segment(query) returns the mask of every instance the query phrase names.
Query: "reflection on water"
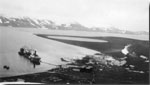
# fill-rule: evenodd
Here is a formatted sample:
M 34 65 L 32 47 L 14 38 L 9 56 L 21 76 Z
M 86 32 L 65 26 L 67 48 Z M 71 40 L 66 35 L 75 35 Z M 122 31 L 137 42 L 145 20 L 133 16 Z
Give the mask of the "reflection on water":
M 32 65 L 33 66 L 35 65 L 28 59 L 22 56 L 20 56 L 20 60 L 25 62 L 26 63 L 30 66 Z

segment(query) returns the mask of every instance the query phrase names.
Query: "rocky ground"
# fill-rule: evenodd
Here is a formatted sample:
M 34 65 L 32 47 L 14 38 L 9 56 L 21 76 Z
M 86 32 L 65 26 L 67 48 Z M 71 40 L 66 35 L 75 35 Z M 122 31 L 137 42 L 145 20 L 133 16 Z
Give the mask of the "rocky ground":
M 11 77 L 3 78 L 0 79 L 1 82 L 21 81 L 28 82 L 34 82 L 50 84 L 70 84 L 68 83 L 75 84 L 82 84 L 80 83 L 87 84 L 93 83 L 96 84 L 144 84 L 148 84 L 149 80 L 149 72 L 147 71 L 136 71 L 130 66 L 131 67 L 120 66 L 113 64 L 111 64 L 107 61 L 98 61 L 99 63 L 94 63 L 97 61 L 91 61 L 89 58 L 89 56 L 85 56 L 83 59 L 79 60 L 74 60 L 74 62 L 71 62 L 64 66 L 57 66 L 57 67 L 46 72 L 32 74 L 20 76 Z M 90 62 L 92 63 L 88 63 Z M 93 60 L 93 57 L 92 59 Z

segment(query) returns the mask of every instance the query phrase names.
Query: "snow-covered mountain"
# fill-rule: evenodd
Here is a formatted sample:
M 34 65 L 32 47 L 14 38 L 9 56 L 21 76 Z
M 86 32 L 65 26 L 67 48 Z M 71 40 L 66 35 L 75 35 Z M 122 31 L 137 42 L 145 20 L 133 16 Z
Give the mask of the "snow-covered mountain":
M 54 22 L 53 22 L 49 20 L 44 20 L 36 19 L 32 19 L 28 17 L 17 18 L 11 17 L 10 18 L 6 17 L 0 16 L 0 26 L 4 26 L 17 27 L 27 27 L 42 28 L 54 28 L 55 26 Z
M 95 27 L 89 28 L 84 26 L 79 23 L 78 23 L 62 24 L 58 25 L 53 21 L 46 19 L 37 19 L 26 17 L 8 17 L 0 16 L 0 26 L 18 27 L 36 28 L 47 29 L 52 29 L 56 30 L 54 29 L 60 30 L 58 29 L 63 30 L 74 30 L 89 31 L 94 31 L 101 32 L 114 33 L 129 34 L 149 34 L 149 32 L 143 31 L 134 32 L 126 30 L 121 30 L 117 28 L 113 27 Z

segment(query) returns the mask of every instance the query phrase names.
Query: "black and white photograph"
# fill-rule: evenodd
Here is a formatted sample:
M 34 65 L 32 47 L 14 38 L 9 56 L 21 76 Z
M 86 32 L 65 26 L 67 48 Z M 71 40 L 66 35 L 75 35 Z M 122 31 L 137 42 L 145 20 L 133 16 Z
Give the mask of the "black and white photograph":
M 150 85 L 149 70 L 149 14 L 150 0 L 0 0 L 0 84 L 48 84 L 53 85 L 57 84 L 70 85 L 74 84 L 79 85 L 96 85 L 114 84 L 132 85 L 130 84 L 139 85 Z

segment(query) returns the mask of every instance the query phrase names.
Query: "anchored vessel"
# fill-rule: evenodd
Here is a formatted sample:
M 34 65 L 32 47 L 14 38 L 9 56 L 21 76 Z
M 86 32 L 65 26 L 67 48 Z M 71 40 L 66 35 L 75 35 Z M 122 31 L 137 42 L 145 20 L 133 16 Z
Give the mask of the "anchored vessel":
M 32 49 L 27 47 L 23 47 L 19 49 L 21 50 L 18 52 L 19 55 L 24 57 L 31 61 L 31 63 L 38 65 L 40 65 L 40 61 L 41 59 L 37 54 L 35 49 Z

